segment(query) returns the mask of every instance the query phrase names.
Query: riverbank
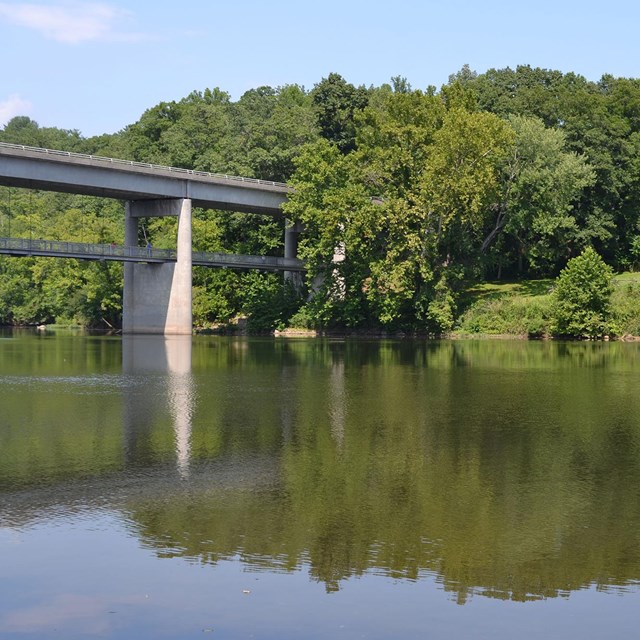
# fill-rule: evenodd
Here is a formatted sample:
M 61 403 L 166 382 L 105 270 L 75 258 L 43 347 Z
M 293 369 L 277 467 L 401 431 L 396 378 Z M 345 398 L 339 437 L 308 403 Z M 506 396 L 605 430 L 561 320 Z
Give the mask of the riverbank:
M 552 292 L 556 281 L 549 279 L 507 283 L 493 282 L 480 284 L 468 290 L 462 297 L 461 311 L 454 328 L 454 333 L 475 336 L 481 334 L 515 336 L 525 336 L 531 338 L 548 338 L 552 336 Z M 630 272 L 616 275 L 613 279 L 613 291 L 611 297 L 610 338 L 632 340 L 640 335 L 640 273 Z
M 551 322 L 551 294 L 556 281 L 549 279 L 508 282 L 486 282 L 472 285 L 459 295 L 455 324 L 451 331 L 437 336 L 413 331 L 386 331 L 378 329 L 359 329 L 333 328 L 329 330 L 319 330 L 307 327 L 292 326 L 259 332 L 251 331 L 247 317 L 238 317 L 226 323 L 194 327 L 194 334 L 233 335 L 260 335 L 290 338 L 329 337 L 340 338 L 344 337 L 372 339 L 419 338 L 472 339 L 552 339 Z M 628 272 L 616 275 L 613 279 L 613 292 L 611 298 L 611 333 L 606 339 L 629 341 L 640 341 L 640 273 Z M 105 329 L 84 327 L 76 323 L 59 323 L 54 324 L 22 326 L 43 332 L 56 330 L 104 333 Z M 119 333 L 120 329 L 111 327 L 106 333 Z
M 459 298 L 457 316 L 453 330 L 437 337 L 452 339 L 553 339 L 551 325 L 552 317 L 552 293 L 555 283 L 554 279 L 541 279 L 510 282 L 488 282 L 476 284 L 463 291 Z M 629 272 L 615 275 L 611 299 L 611 332 L 605 339 L 632 341 L 640 341 L 640 273 Z M 412 333 L 359 330 L 318 331 L 297 327 L 290 327 L 273 333 L 279 337 L 339 336 L 380 338 L 435 337 Z

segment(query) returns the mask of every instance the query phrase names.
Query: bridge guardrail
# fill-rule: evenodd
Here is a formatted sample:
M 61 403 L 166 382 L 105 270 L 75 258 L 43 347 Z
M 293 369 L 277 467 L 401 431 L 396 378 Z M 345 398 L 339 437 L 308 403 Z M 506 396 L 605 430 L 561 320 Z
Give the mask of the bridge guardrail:
M 194 251 L 192 254 L 192 260 L 194 264 L 219 264 L 223 266 L 236 266 L 246 268 L 266 269 L 264 268 L 290 270 L 294 271 L 303 269 L 301 261 L 297 259 L 269 256 L 264 256 L 237 254 L 229 254 L 218 252 L 200 252 Z

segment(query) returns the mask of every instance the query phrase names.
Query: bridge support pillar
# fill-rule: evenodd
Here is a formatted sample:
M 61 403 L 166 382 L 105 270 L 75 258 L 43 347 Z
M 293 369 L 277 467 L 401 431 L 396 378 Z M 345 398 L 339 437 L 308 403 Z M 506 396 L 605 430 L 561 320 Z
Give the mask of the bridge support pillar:
M 284 258 L 297 258 L 298 239 L 303 227 L 300 223 L 296 223 L 286 220 L 285 223 L 284 250 Z M 290 282 L 297 291 L 301 290 L 302 284 L 302 273 L 293 271 L 284 271 L 284 278 L 285 282 Z
M 125 224 L 125 246 L 138 246 L 138 218 L 171 215 L 178 216 L 177 263 L 124 263 L 123 315 L 123 334 L 155 334 L 176 335 L 192 333 L 192 254 L 191 199 L 164 200 L 130 201 L 126 203 Z

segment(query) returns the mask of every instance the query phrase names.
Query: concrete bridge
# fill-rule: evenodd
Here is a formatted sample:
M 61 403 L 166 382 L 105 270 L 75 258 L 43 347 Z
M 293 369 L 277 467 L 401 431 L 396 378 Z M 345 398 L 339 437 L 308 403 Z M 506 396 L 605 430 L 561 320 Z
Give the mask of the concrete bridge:
M 293 188 L 286 184 L 67 152 L 0 143 L 0 185 L 64 192 L 125 200 L 125 247 L 131 254 L 138 246 L 138 220 L 145 217 L 174 216 L 179 219 L 175 260 L 125 261 L 123 301 L 123 333 L 191 334 L 192 330 L 192 270 L 193 260 L 191 226 L 192 206 L 282 217 L 282 205 Z M 293 277 L 293 271 L 302 269 L 296 258 L 299 228 L 289 226 L 285 228 L 284 259 L 278 268 L 284 271 L 286 277 Z M 261 256 L 250 256 L 255 259 L 262 260 Z

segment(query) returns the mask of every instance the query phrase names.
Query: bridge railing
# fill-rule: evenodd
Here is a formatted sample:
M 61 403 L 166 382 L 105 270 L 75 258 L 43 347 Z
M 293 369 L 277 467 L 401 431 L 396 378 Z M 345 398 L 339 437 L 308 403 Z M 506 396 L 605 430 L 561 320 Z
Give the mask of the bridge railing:
M 202 252 L 194 251 L 192 254 L 192 260 L 193 264 L 200 265 L 224 266 L 231 268 L 258 269 L 303 271 L 304 269 L 301 260 L 281 257 L 238 254 L 231 254 L 216 252 Z
M 208 177 L 253 184 L 273 186 L 292 190 L 291 186 L 284 183 L 239 176 L 187 169 L 155 164 L 111 158 L 100 156 L 64 151 L 0 142 L 0 148 L 14 149 L 46 155 L 85 159 L 103 163 L 160 170 L 165 171 L 196 176 Z
M 176 251 L 168 249 L 148 249 L 143 247 L 127 246 L 112 244 L 101 244 L 33 239 L 9 238 L 0 238 L 0 249 L 22 253 L 32 253 L 42 255 L 61 255 L 99 257 L 126 258 L 141 259 L 152 258 L 158 260 L 176 260 Z

